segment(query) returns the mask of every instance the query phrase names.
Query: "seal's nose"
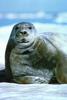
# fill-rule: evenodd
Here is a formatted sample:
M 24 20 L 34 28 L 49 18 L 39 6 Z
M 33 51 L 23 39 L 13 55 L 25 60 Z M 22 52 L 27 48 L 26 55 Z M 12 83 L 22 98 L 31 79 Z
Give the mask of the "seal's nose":
M 26 30 L 25 32 L 24 30 L 23 34 L 27 34 Z
M 27 31 L 21 31 L 22 35 L 28 36 L 28 35 Z

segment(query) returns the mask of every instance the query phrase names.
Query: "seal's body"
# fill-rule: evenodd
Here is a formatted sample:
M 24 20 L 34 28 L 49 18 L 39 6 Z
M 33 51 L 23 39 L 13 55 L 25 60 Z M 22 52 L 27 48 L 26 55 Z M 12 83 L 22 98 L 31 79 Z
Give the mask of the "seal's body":
M 30 23 L 20 23 L 16 25 L 15 25 L 13 29 L 7 45 L 5 56 L 5 62 L 7 77 L 8 80 L 10 80 L 10 79 L 15 82 L 20 83 L 50 83 L 52 79 L 52 78 L 56 78 L 59 83 L 63 83 L 67 82 L 67 79 L 64 78 L 64 74 L 63 73 L 63 78 L 59 77 L 62 75 L 58 74 L 60 72 L 57 70 L 63 68 L 64 64 L 62 61 L 63 61 L 64 56 L 61 51 L 57 48 L 56 48 L 54 44 L 45 37 L 42 35 L 37 35 L 35 27 Z

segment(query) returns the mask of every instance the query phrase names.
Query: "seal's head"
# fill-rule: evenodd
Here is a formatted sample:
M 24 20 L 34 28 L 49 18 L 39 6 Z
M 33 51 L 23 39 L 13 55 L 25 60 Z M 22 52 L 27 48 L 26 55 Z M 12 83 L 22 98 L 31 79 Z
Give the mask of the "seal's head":
M 12 32 L 13 36 L 15 36 L 14 39 L 15 37 L 15 42 L 21 44 L 21 43 L 25 45 L 27 44 L 27 45 L 33 42 L 36 34 L 36 30 L 34 26 L 33 25 L 33 24 L 26 22 L 21 22 L 23 23 L 16 24 L 13 29 Z M 14 33 L 14 34 L 13 35 L 13 33 Z

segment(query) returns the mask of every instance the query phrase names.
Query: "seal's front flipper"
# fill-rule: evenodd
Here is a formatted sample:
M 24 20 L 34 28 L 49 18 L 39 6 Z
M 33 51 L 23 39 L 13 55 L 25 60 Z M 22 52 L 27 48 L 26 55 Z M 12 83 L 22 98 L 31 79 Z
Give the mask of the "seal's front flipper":
M 1 70 L 0 71 L 0 82 L 6 82 L 6 76 L 5 69 Z

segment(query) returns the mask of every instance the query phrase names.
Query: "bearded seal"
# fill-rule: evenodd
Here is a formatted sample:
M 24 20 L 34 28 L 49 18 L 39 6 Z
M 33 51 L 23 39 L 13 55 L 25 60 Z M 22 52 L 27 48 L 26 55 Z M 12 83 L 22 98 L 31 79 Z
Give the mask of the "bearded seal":
M 37 35 L 37 32 L 33 24 L 26 22 L 23 22 L 19 23 L 14 26 L 9 39 L 8 42 L 6 49 L 5 56 L 5 62 L 6 72 L 6 76 L 8 81 L 12 81 L 17 83 L 26 84 L 33 84 L 38 83 L 36 84 L 47 83 L 47 84 L 49 83 L 53 83 L 53 79 L 56 79 L 58 83 L 67 83 L 67 77 L 65 78 L 63 69 L 65 66 L 64 61 L 63 63 L 64 57 L 64 56 L 62 52 L 46 37 L 42 35 Z

